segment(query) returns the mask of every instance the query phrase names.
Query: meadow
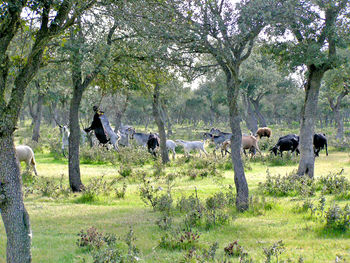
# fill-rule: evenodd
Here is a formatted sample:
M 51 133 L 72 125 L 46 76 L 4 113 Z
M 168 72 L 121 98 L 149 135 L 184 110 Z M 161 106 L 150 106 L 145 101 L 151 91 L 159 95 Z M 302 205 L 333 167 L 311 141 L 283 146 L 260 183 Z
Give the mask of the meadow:
M 315 180 L 301 180 L 293 176 L 298 165 L 298 157 L 287 153 L 283 158 L 271 156 L 267 149 L 276 142 L 279 135 L 294 132 L 298 130 L 277 128 L 272 139 L 263 138 L 259 143 L 264 155 L 253 158 L 243 157 L 251 197 L 249 210 L 239 214 L 234 207 L 235 192 L 233 171 L 229 155 L 222 159 L 219 153 L 214 158 L 212 145 L 205 145 L 210 156 L 201 158 L 194 152 L 190 158 L 184 157 L 181 147 L 177 148 L 177 158 L 164 166 L 144 149 L 124 148 L 118 153 L 100 148 L 94 149 L 84 145 L 81 150 L 81 170 L 82 180 L 86 188 L 82 193 L 70 193 L 68 179 L 68 161 L 60 155 L 59 130 L 45 127 L 42 131 L 40 144 L 35 145 L 30 142 L 30 128 L 22 128 L 16 134 L 16 143 L 31 144 L 35 152 L 39 179 L 23 172 L 23 187 L 25 204 L 29 214 L 33 233 L 32 246 L 33 262 L 345 262 L 350 261 L 350 207 L 350 156 L 347 148 L 331 141 L 328 156 L 322 151 L 315 164 Z M 198 139 L 203 129 L 177 128 L 172 138 Z M 0 262 L 6 262 L 6 235 L 1 221 L 0 226 Z M 23 163 L 21 171 L 26 171 Z M 327 136 L 335 131 L 329 130 Z

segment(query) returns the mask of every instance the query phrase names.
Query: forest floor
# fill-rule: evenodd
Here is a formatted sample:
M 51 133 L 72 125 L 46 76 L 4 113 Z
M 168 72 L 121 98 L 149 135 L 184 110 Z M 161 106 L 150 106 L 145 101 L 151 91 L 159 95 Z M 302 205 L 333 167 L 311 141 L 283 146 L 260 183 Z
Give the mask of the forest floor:
M 234 207 L 234 177 L 229 157 L 213 156 L 211 147 L 209 156 L 201 158 L 196 153 L 189 158 L 184 158 L 179 147 L 176 161 L 172 160 L 169 165 L 163 166 L 143 149 L 123 149 L 120 154 L 101 149 L 94 151 L 86 147 L 81 150 L 81 177 L 87 191 L 80 193 L 71 193 L 68 189 L 68 162 L 54 150 L 57 135 L 46 136 L 47 141 L 41 145 L 34 145 L 39 179 L 23 173 L 25 205 L 29 213 L 33 233 L 32 246 L 33 262 L 113 262 L 112 258 L 120 257 L 126 262 L 207 262 L 215 258 L 216 262 L 249 262 L 249 258 L 256 262 L 277 262 L 291 260 L 291 262 L 343 262 L 350 261 L 350 227 L 341 217 L 345 212 L 344 208 L 350 201 L 350 163 L 349 153 L 330 147 L 328 157 L 323 150 L 315 162 L 315 180 L 311 182 L 293 181 L 291 174 L 297 167 L 299 157 L 288 154 L 283 158 L 270 156 L 266 149 L 276 141 L 275 137 L 262 144 L 263 155 L 252 159 L 244 157 L 245 170 L 251 198 L 249 211 L 238 213 Z M 1 221 L 0 226 L 0 262 L 6 262 L 6 237 L 4 227 Z M 83 230 L 84 234 L 91 226 L 97 230 L 88 237 L 101 233 L 100 240 L 83 242 L 79 233 Z M 108 233 L 114 234 L 119 238 L 111 245 L 113 253 L 108 254 L 105 249 L 108 242 L 102 236 Z M 153 208 L 149 202 L 153 201 L 158 203 Z M 127 188 L 123 196 L 123 184 Z M 25 143 L 16 137 L 18 143 Z M 344 191 L 336 186 L 346 187 Z M 140 191 L 145 193 L 141 199 Z M 331 215 L 335 218 L 332 222 Z

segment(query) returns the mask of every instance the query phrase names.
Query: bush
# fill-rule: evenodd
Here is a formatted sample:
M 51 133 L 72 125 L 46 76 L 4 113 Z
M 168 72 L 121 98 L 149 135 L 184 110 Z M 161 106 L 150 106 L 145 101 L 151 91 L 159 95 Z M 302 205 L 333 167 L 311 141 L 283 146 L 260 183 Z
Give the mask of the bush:
M 114 189 L 116 197 L 119 198 L 123 198 L 124 200 L 125 196 L 125 195 L 127 187 L 126 183 L 124 181 L 122 188 L 120 189 L 116 186 Z
M 291 173 L 284 176 L 279 175 L 275 176 L 271 176 L 267 169 L 267 174 L 266 181 L 262 183 L 259 183 L 259 189 L 265 194 L 276 196 L 295 196 L 299 195 L 306 196 L 314 196 L 316 189 L 316 185 L 314 180 L 306 176 L 301 176 L 297 175 L 294 171 Z
M 344 231 L 344 232 L 350 229 L 350 207 L 348 204 L 342 209 L 337 205 L 333 204 L 326 212 L 326 228 L 335 230 Z
M 100 177 L 91 179 L 91 181 L 83 188 L 81 197 L 78 200 L 78 202 L 85 203 L 96 201 L 100 198 L 98 197 L 104 195 L 109 195 L 113 192 L 113 188 L 117 181 L 116 179 L 111 180 L 113 181 L 108 182 L 104 179 L 104 175 Z
M 206 229 L 216 226 L 225 224 L 229 222 L 229 214 L 228 210 L 232 208 L 234 204 L 235 200 L 233 193 L 230 189 L 227 193 L 219 192 L 207 198 L 204 202 L 198 198 L 196 189 L 196 194 L 188 197 L 181 197 L 177 204 L 176 208 L 181 212 L 186 213 L 185 217 L 183 221 L 186 228 L 189 229 L 192 227 L 204 225 Z
M 120 167 L 119 171 L 118 171 L 121 176 L 125 178 L 128 177 L 130 177 L 131 176 L 133 172 L 132 168 L 128 165 L 123 165 L 123 163 Z
M 344 171 L 344 169 L 343 169 L 338 173 L 329 173 L 329 175 L 320 177 L 317 181 L 318 189 L 321 189 L 323 194 L 344 194 L 349 192 L 350 190 L 350 182 L 346 177 L 342 175 Z
M 245 257 L 247 254 L 241 245 L 238 244 L 238 241 L 234 241 L 234 242 L 228 244 L 224 249 L 225 255 L 229 256 L 230 257 Z
M 88 164 L 104 164 L 109 163 L 116 164 L 118 159 L 118 151 L 117 153 L 114 149 L 108 150 L 108 148 L 107 147 L 97 146 L 92 148 L 88 146 L 84 146 L 80 148 L 79 158 L 80 156 L 81 163 Z
M 276 205 L 275 202 L 269 200 L 268 202 L 264 196 L 262 196 L 260 197 L 256 195 L 257 196 L 250 196 L 249 201 L 249 208 L 248 212 L 249 212 L 256 216 L 261 215 L 263 215 L 265 211 L 267 211 L 272 210 L 275 205 Z
M 136 262 L 140 260 L 139 255 L 139 251 L 134 244 L 135 239 L 132 228 L 123 239 L 117 237 L 113 234 L 109 233 L 105 234 L 101 232 L 98 232 L 96 228 L 91 227 L 86 230 L 81 230 L 78 235 L 79 237 L 77 243 L 78 247 L 86 248 L 88 252 L 92 253 L 94 263 L 103 263 Z
M 119 152 L 116 157 L 116 160 L 125 165 L 129 165 L 142 166 L 146 164 L 146 163 L 150 163 L 152 159 L 152 155 L 148 153 L 147 149 L 143 147 L 120 147 Z
M 77 246 L 80 247 L 85 247 L 89 250 L 98 249 L 102 247 L 105 243 L 104 237 L 102 233 L 98 232 L 96 228 L 95 227 L 91 227 L 86 230 L 81 230 L 78 235 Z
M 195 247 L 198 243 L 200 236 L 200 235 L 197 231 L 195 232 L 191 230 L 179 230 L 178 228 L 178 230 L 167 232 L 162 236 L 159 245 L 161 248 L 173 250 L 176 249 L 187 249 Z

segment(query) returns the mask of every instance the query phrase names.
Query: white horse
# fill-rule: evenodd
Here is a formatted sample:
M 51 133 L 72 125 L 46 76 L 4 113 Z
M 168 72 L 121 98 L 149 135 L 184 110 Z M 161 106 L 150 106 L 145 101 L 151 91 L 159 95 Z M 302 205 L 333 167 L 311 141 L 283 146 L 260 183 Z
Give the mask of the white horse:
M 179 139 L 175 141 L 177 142 L 184 147 L 185 155 L 188 156 L 190 151 L 193 150 L 199 151 L 200 156 L 201 156 L 201 152 L 204 152 L 206 156 L 208 154 L 204 148 L 204 142 L 200 141 L 189 141 L 179 140 Z
M 23 145 L 18 145 L 20 146 L 16 146 L 15 151 L 16 149 L 16 155 L 19 162 L 24 161 L 26 162 L 26 168 L 28 172 L 29 170 L 29 166 L 31 165 L 36 176 L 38 176 L 36 168 L 36 164 L 33 151 L 29 146 Z
M 168 151 L 171 150 L 173 154 L 173 159 L 175 159 L 176 152 L 175 151 L 176 143 L 172 140 L 166 140 L 166 147 Z

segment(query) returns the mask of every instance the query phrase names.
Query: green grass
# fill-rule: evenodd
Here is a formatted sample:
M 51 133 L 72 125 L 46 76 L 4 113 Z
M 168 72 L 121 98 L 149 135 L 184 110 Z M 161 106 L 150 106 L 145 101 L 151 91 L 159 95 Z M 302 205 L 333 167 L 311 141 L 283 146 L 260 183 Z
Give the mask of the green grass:
M 79 231 L 92 226 L 103 232 L 111 232 L 121 236 L 125 235 L 132 226 L 136 237 L 136 246 L 140 249 L 143 262 L 179 262 L 183 257 L 184 251 L 163 249 L 158 247 L 158 242 L 164 232 L 157 227 L 155 222 L 159 214 L 143 203 L 139 195 L 139 181 L 135 179 L 129 180 L 125 199 L 117 199 L 110 196 L 102 196 L 94 202 L 80 203 L 81 193 L 71 194 L 67 197 L 62 196 L 58 198 L 42 197 L 36 194 L 28 196 L 25 200 L 25 204 L 30 216 L 33 233 L 32 248 L 33 262 L 82 262 L 82 258 L 91 263 L 92 259 L 84 250 L 77 247 L 76 243 Z M 343 233 L 323 230 L 324 222 L 309 217 L 309 212 L 303 213 L 293 212 L 293 208 L 296 204 L 301 203 L 300 197 L 294 198 L 289 197 L 275 198 L 269 198 L 275 203 L 270 210 L 263 210 L 261 215 L 256 215 L 249 211 L 239 214 L 233 211 L 229 212 L 236 218 L 228 224 L 208 229 L 199 228 L 201 235 L 200 240 L 201 246 L 207 247 L 216 240 L 219 244 L 218 258 L 222 259 L 224 254 L 223 249 L 228 243 L 238 240 L 247 252 L 258 262 L 263 262 L 263 249 L 282 239 L 287 249 L 280 258 L 285 259 L 290 258 L 295 261 L 302 255 L 305 262 L 334 262 L 337 254 L 350 261 L 350 231 Z M 209 177 L 192 180 L 187 176 L 176 178 L 172 193 L 175 199 L 185 195 L 191 195 L 197 187 L 199 198 L 205 198 L 229 185 L 234 185 L 233 170 L 220 170 L 222 177 L 218 178 Z M 258 190 L 258 184 L 265 180 L 267 168 L 272 175 L 278 174 L 285 175 L 297 168 L 297 162 L 288 162 L 282 165 L 270 165 L 269 161 L 263 161 L 258 159 L 250 162 L 251 169 L 245 171 L 251 195 L 256 195 Z M 344 175 L 350 180 L 350 158 L 348 153 L 333 151 L 327 157 L 323 151 L 320 157 L 316 159 L 315 170 L 315 177 L 326 175 L 330 172 L 338 172 L 344 167 Z M 38 174 L 44 177 L 53 178 L 58 181 L 63 174 L 64 184 L 68 186 L 68 168 L 66 159 L 56 160 L 45 149 L 42 153 L 37 153 L 36 157 Z M 81 172 L 83 183 L 88 184 L 91 179 L 102 176 L 108 180 L 117 177 L 120 164 L 81 164 Z M 0 222 L 0 262 L 5 262 L 6 248 L 6 237 L 4 227 Z M 179 171 L 192 163 L 194 158 L 191 158 L 188 163 L 180 164 L 173 162 L 164 169 L 167 173 Z M 131 166 L 133 170 L 140 170 L 153 174 L 154 161 L 140 167 Z M 342 206 L 350 202 L 345 200 L 335 200 L 334 196 L 326 196 L 328 206 L 333 201 Z M 161 181 L 160 185 L 165 189 L 165 182 Z M 180 215 L 175 218 L 176 223 L 180 221 Z M 320 193 L 311 199 L 317 200 Z M 181 159 L 181 154 L 176 157 Z

